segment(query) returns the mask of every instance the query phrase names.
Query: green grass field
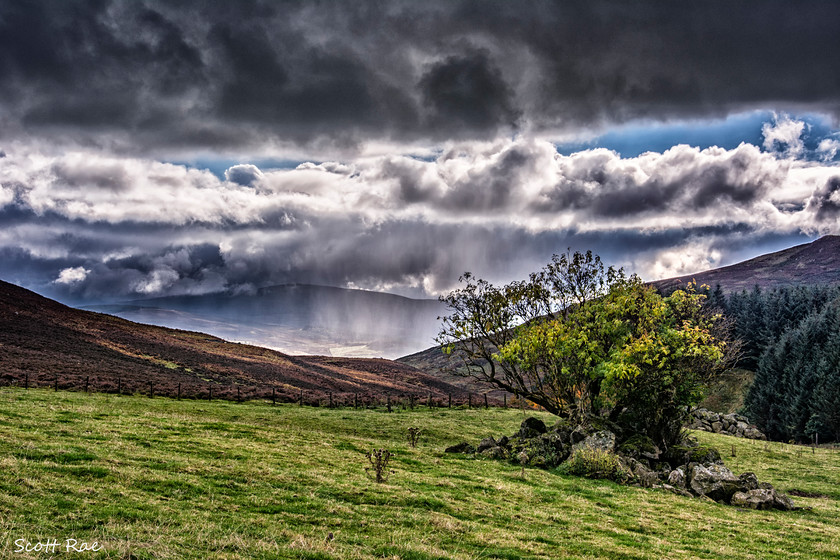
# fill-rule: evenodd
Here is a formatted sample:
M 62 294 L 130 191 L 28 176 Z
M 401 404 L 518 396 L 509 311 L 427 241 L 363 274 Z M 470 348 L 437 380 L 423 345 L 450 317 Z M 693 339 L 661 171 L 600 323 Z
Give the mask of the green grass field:
M 205 402 L 6 388 L 0 388 L 0 558 L 289 558 L 312 559 L 558 558 L 693 559 L 840 558 L 840 451 L 763 443 L 699 433 L 700 440 L 717 446 L 735 473 L 751 470 L 783 491 L 797 490 L 816 496 L 795 499 L 802 511 L 750 511 L 656 491 L 570 477 L 551 472 L 441 452 L 449 444 L 516 432 L 523 413 L 515 410 L 428 410 L 400 411 L 304 408 L 257 403 Z M 394 453 L 389 481 L 379 485 L 365 473 L 365 451 L 385 447 Z M 65 552 L 65 539 L 103 545 L 101 552 Z M 21 538 L 31 544 L 58 541 L 55 552 L 18 552 Z M 410 448 L 405 435 L 410 426 L 424 429 L 417 448 Z

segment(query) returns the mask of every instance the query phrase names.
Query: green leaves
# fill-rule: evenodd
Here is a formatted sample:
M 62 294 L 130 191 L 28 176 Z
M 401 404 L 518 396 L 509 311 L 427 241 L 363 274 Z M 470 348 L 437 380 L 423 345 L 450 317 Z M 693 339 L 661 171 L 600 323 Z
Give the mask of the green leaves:
M 584 421 L 590 414 L 630 418 L 661 444 L 677 436 L 672 427 L 688 407 L 699 401 L 703 382 L 723 359 L 726 343 L 712 334 L 720 325 L 720 315 L 709 315 L 703 311 L 704 296 L 696 293 L 694 284 L 663 298 L 634 275 L 627 277 L 622 270 L 605 269 L 598 257 L 589 252 L 555 255 L 550 263 L 527 281 L 515 282 L 500 289 L 465 274 L 466 286 L 444 298 L 455 313 L 445 321 L 440 338 L 459 348 L 467 366 L 461 371 L 533 401 L 552 412 Z

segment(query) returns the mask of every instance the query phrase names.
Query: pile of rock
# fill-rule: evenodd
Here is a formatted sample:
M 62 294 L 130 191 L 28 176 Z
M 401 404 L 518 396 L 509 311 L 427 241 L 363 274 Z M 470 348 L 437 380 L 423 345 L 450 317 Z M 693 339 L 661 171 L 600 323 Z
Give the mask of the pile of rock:
M 700 497 L 745 508 L 758 509 L 794 509 L 792 498 L 776 491 L 769 483 L 760 483 L 754 473 L 747 472 L 737 476 L 724 466 L 719 453 L 713 448 L 700 446 L 694 441 L 662 451 L 646 436 L 636 434 L 619 443 L 616 435 L 619 431 L 601 419 L 594 419 L 586 426 L 572 426 L 562 419 L 550 429 L 538 418 L 529 417 L 523 421 L 518 432 L 511 436 L 485 438 L 476 447 L 466 442 L 447 448 L 445 452 L 474 454 L 491 459 L 502 459 L 526 466 L 553 468 L 562 464 L 578 449 L 597 450 L 617 455 L 624 470 L 624 482 L 641 486 L 664 489 L 682 495 Z
M 768 438 L 761 431 L 749 422 L 747 417 L 737 414 L 724 414 L 711 411 L 704 408 L 697 408 L 692 413 L 692 417 L 686 427 L 693 429 L 716 433 L 732 435 L 738 437 L 759 440 L 765 440 Z

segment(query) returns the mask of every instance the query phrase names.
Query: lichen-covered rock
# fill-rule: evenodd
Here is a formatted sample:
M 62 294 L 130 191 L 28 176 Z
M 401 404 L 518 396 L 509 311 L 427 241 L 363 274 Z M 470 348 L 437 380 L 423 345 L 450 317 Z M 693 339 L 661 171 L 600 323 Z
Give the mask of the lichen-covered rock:
M 720 453 L 714 447 L 700 446 L 689 450 L 687 458 L 687 462 L 695 462 L 706 465 L 722 464 Z
M 572 451 L 582 448 L 605 451 L 612 451 L 615 449 L 616 439 L 616 435 L 610 431 L 600 430 L 595 432 L 572 446 Z
M 544 468 L 554 468 L 563 462 L 570 455 L 571 450 L 560 435 L 553 433 L 544 433 L 537 436 L 525 439 L 517 437 L 510 440 L 510 457 L 517 463 Z
M 705 465 L 718 464 L 722 463 L 720 454 L 715 448 L 706 446 L 700 446 L 694 447 L 687 445 L 675 445 L 668 449 L 662 458 L 674 468 L 690 463 L 699 463 Z
M 754 489 L 746 492 L 736 492 L 731 499 L 731 505 L 738 507 L 749 509 L 764 510 L 773 508 L 775 501 L 773 490 L 759 489 Z
M 741 474 L 738 478 L 739 478 L 740 490 L 746 492 L 755 489 L 759 488 L 760 485 L 756 475 L 751 472 L 746 472 Z
M 795 508 L 794 504 L 791 498 L 784 494 L 780 493 L 772 488 L 758 488 L 743 492 L 738 492 L 733 495 L 731 501 L 731 505 L 744 508 L 761 510 L 770 509 L 779 509 L 787 511 Z
M 678 488 L 686 488 L 686 476 L 685 471 L 682 467 L 678 467 L 670 472 L 668 479 L 668 484 Z
M 707 496 L 715 501 L 728 503 L 734 494 L 740 490 L 739 479 L 728 469 L 721 465 L 714 464 L 707 466 L 700 464 L 690 465 L 688 487 L 694 495 Z
M 790 497 L 785 494 L 781 493 L 774 489 L 774 508 L 789 511 L 795 509 L 795 506 L 793 501 Z

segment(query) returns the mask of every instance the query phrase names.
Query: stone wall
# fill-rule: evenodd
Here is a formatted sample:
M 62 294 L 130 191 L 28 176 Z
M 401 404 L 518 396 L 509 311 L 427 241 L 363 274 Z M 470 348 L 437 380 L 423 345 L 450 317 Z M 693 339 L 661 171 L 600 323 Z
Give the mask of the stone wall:
M 715 412 L 702 408 L 698 408 L 693 411 L 692 418 L 686 426 L 687 428 L 711 432 L 715 433 L 726 434 L 749 439 L 766 440 L 767 438 L 760 430 L 749 422 L 747 417 L 737 414 L 724 414 Z

